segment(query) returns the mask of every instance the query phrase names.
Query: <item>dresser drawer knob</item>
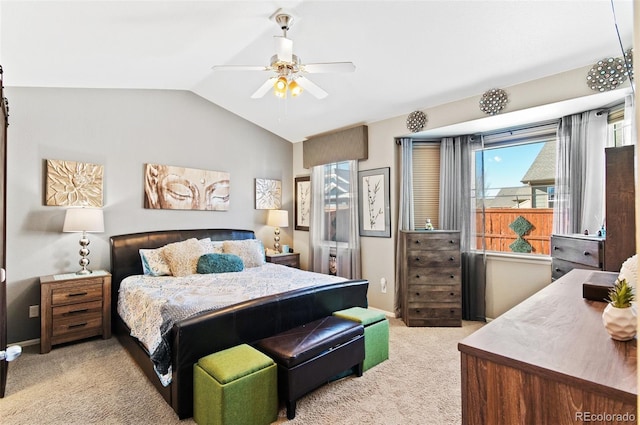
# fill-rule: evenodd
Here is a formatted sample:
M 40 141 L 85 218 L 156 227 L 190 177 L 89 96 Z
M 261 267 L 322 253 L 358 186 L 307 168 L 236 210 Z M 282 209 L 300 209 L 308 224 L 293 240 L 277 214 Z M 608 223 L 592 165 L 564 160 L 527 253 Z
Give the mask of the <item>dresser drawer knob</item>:
M 70 297 L 85 296 L 89 293 L 85 292 L 79 292 L 75 293 L 72 293 L 68 294 L 68 297 Z
M 415 295 L 417 296 L 420 296 L 420 293 L 418 292 L 417 291 Z
M 559 268 L 555 268 L 556 273 L 557 272 L 561 272 L 562 270 Z
M 418 244 L 419 246 L 420 242 L 419 240 L 415 240 L 415 244 Z
M 590 255 L 590 252 L 586 251 L 585 252 L 584 250 L 583 255 L 588 256 Z
M 415 260 L 416 262 L 420 262 L 422 260 L 418 257 L 416 257 Z
M 454 257 L 450 257 L 449 260 L 449 261 L 453 261 L 456 259 Z
M 449 240 L 450 245 L 451 244 L 454 244 L 456 242 L 453 240 Z
M 454 292 L 453 294 L 451 291 L 450 296 L 454 296 Z
M 420 277 L 420 275 L 416 275 L 416 278 L 419 279 Z
M 450 278 L 454 279 L 452 278 L 456 277 L 454 275 L 450 275 Z
M 559 250 L 561 249 L 557 246 L 554 246 L 553 249 L 554 251 Z

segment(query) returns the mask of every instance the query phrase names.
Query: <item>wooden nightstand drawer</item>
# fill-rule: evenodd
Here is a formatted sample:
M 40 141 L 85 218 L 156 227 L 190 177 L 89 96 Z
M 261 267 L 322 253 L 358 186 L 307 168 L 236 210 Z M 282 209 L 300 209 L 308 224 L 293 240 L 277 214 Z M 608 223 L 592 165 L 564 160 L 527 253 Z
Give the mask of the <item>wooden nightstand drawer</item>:
M 104 271 L 97 271 L 87 276 L 79 276 L 74 274 L 45 276 L 40 278 L 41 286 L 41 353 L 48 353 L 51 349 L 52 345 L 74 341 L 81 339 L 99 335 L 106 339 L 111 337 L 111 275 Z
M 103 287 L 101 279 L 94 279 L 95 283 L 80 284 L 52 290 L 52 305 L 56 306 L 65 304 L 82 302 L 94 300 L 101 300 L 103 296 Z
M 266 261 L 271 263 L 283 265 L 296 268 L 300 268 L 300 258 L 299 260 L 300 254 L 298 253 L 285 253 L 287 254 L 269 255 L 266 256 Z

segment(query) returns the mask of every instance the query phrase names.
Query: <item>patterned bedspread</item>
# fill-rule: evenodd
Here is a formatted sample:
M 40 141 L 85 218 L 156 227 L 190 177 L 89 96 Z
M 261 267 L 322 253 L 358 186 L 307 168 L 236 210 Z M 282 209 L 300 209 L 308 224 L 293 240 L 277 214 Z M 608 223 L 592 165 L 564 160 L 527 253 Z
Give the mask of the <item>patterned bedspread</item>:
M 155 366 L 156 372 L 165 386 L 170 383 L 171 375 L 169 344 L 167 337 L 175 322 L 205 311 L 213 310 L 255 298 L 322 284 L 344 281 L 344 278 L 300 270 L 270 263 L 257 267 L 247 268 L 241 272 L 212 274 L 198 274 L 182 277 L 137 275 L 128 277 L 121 282 L 119 292 L 117 309 L 119 314 L 131 330 L 131 334 L 145 345 Z

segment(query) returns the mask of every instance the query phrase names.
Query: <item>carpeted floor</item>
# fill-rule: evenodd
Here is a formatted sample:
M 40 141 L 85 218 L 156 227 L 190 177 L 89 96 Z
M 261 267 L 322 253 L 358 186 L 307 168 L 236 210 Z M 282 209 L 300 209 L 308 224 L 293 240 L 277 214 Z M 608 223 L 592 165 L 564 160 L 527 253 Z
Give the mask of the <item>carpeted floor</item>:
M 10 364 L 5 398 L 0 399 L 0 421 L 3 425 L 28 424 L 195 424 L 192 419 L 179 421 L 173 411 L 155 390 L 115 338 L 107 340 L 95 339 L 80 343 L 54 348 L 49 354 L 40 355 L 38 346 L 26 347 L 22 356 Z M 460 379 L 460 363 L 457 342 L 481 327 L 479 322 L 463 322 L 463 328 L 407 328 L 399 319 L 391 319 L 390 338 L 390 359 L 365 372 L 360 379 L 352 376 L 327 384 L 298 401 L 296 419 L 287 422 L 285 407 L 280 408 L 278 423 L 313 425 L 364 424 L 397 425 L 459 424 L 461 420 Z

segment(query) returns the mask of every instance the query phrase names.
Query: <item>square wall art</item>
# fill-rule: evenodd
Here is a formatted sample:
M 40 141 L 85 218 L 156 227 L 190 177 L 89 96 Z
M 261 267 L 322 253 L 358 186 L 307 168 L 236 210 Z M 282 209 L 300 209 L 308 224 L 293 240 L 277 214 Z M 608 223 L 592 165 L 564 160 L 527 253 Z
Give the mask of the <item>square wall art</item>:
M 103 175 L 104 169 L 103 165 L 73 161 L 55 160 L 46 160 L 46 178 L 45 205 L 50 206 L 76 206 L 99 207 L 103 207 Z

